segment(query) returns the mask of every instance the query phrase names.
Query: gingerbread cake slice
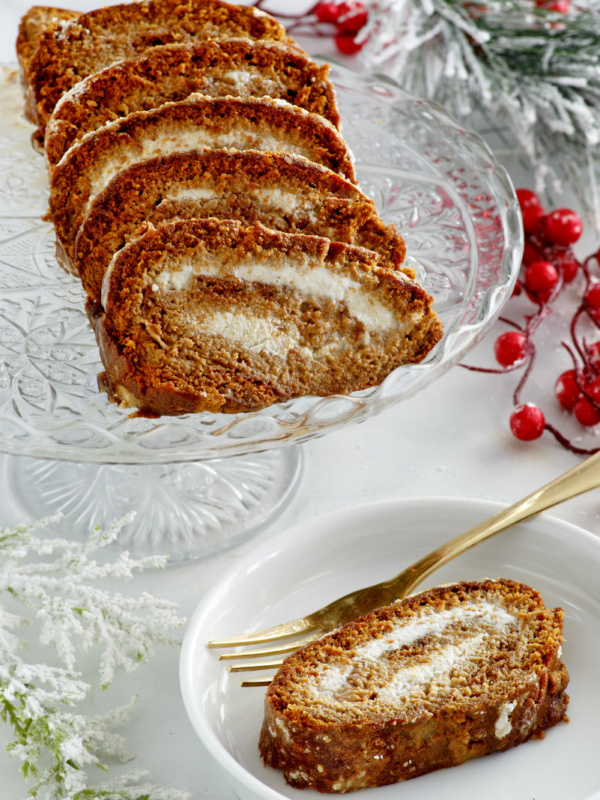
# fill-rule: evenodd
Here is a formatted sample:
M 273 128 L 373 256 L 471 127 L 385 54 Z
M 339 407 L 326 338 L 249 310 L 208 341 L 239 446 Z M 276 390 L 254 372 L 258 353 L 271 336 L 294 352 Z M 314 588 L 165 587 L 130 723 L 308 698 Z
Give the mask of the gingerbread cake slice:
M 120 60 L 137 58 L 157 46 L 173 43 L 232 37 L 288 41 L 285 28 L 271 16 L 252 7 L 231 4 L 217 0 L 147 0 L 143 2 L 126 3 L 97 9 L 42 33 L 26 70 L 27 92 L 32 98 L 25 103 L 35 110 L 38 129 L 36 136 L 39 142 L 43 142 L 46 124 L 60 97 L 82 79 Z
M 140 162 L 117 174 L 91 204 L 77 235 L 73 267 L 89 296 L 99 301 L 103 277 L 113 255 L 147 223 L 154 225 L 176 218 L 202 218 L 213 217 L 235 219 L 249 223 L 260 222 L 268 227 L 285 232 L 316 235 L 374 250 L 379 256 L 378 266 L 395 269 L 400 267 L 413 278 L 415 273 L 408 267 L 401 267 L 406 252 L 403 238 L 393 225 L 386 225 L 378 215 L 373 202 L 363 194 L 357 186 L 328 169 L 296 156 L 250 150 L 236 151 L 206 149 L 201 151 L 189 151 Z
M 147 56 L 132 60 L 122 61 L 86 78 L 60 99 L 47 125 L 44 144 L 47 164 L 52 169 L 71 145 L 88 133 L 111 121 L 135 111 L 152 109 L 167 102 L 182 100 L 194 93 L 216 96 L 257 97 L 268 96 L 284 100 L 314 113 L 319 113 L 337 127 L 339 119 L 333 87 L 327 76 L 330 67 L 318 65 L 301 52 L 282 42 L 256 41 L 245 39 L 223 39 L 190 44 L 186 43 L 153 48 Z
M 117 173 L 137 162 L 171 153 L 204 147 L 287 151 L 323 165 L 351 180 L 355 180 L 352 156 L 347 145 L 336 128 L 319 115 L 308 112 L 284 101 L 267 98 L 211 98 L 201 95 L 193 95 L 186 100 L 167 104 L 153 110 L 136 112 L 106 125 L 85 137 L 69 149 L 52 173 L 50 189 L 50 211 L 57 238 L 57 257 L 64 268 L 71 269 L 76 234 L 93 200 Z
M 376 267 L 377 255 L 367 250 L 313 236 L 275 232 L 259 224 L 247 227 L 234 220 L 198 219 L 168 222 L 130 242 L 116 254 L 104 278 L 101 303 L 88 302 L 88 314 L 95 329 L 104 368 L 100 383 L 112 400 L 145 416 L 186 414 L 192 412 L 251 412 L 297 396 L 347 393 L 376 385 L 399 365 L 421 361 L 441 337 L 441 325 L 431 307 L 431 297 L 402 273 Z
M 534 737 L 542 738 L 545 730 L 566 717 L 568 673 L 561 659 L 563 611 L 546 608 L 539 594 L 527 586 L 508 580 L 488 581 L 449 585 L 418 594 L 365 616 L 316 641 L 287 658 L 267 691 L 259 748 L 265 764 L 282 770 L 287 782 L 294 787 L 341 793 L 398 782 L 496 751 L 506 750 Z

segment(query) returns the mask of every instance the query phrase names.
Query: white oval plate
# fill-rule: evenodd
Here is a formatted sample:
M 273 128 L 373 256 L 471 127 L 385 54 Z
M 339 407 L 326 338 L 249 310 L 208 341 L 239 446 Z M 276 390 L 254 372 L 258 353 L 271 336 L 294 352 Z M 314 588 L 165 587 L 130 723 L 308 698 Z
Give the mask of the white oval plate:
M 215 651 L 207 650 L 206 641 L 268 626 L 308 613 L 350 590 L 386 579 L 446 540 L 501 510 L 502 506 L 487 501 L 437 498 L 386 501 L 348 509 L 303 523 L 263 543 L 218 582 L 198 606 L 189 623 L 181 652 L 180 677 L 185 708 L 201 741 L 222 768 L 225 779 L 242 800 L 306 800 L 317 792 L 295 790 L 285 784 L 281 771 L 264 767 L 256 749 L 263 713 L 264 688 L 240 688 L 240 675 L 229 674 Z M 502 576 L 527 583 L 539 591 L 548 607 L 561 606 L 566 613 L 564 659 L 571 676 L 569 713 L 570 723 L 557 725 L 544 737 L 500 754 L 495 754 L 403 783 L 359 792 L 361 800 L 426 800 L 443 795 L 444 800 L 567 800 L 588 800 L 600 796 L 600 537 L 544 514 L 481 545 L 442 568 L 427 584 Z

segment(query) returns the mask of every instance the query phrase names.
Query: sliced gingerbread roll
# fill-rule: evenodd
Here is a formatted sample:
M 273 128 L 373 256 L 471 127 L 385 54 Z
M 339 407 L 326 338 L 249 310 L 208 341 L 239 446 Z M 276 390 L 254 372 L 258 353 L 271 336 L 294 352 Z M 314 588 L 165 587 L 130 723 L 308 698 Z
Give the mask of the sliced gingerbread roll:
M 284 101 L 265 98 L 210 98 L 200 95 L 194 95 L 186 100 L 175 103 L 168 103 L 155 110 L 136 112 L 107 125 L 85 137 L 70 149 L 53 171 L 50 189 L 50 213 L 55 226 L 58 259 L 65 268 L 71 269 L 76 234 L 93 200 L 117 173 L 137 162 L 163 155 L 204 147 L 283 151 L 298 155 L 325 166 L 353 181 L 355 177 L 351 153 L 336 128 L 320 116 L 303 110 Z
M 305 233 L 372 249 L 379 255 L 379 267 L 401 268 L 405 253 L 404 241 L 395 227 L 384 223 L 378 215 L 373 202 L 363 194 L 357 186 L 326 168 L 290 154 L 206 149 L 175 154 L 138 163 L 119 173 L 93 201 L 76 238 L 73 270 L 81 277 L 84 288 L 90 297 L 99 301 L 103 277 L 113 255 L 138 233 L 144 224 L 156 225 L 175 218 L 228 218 L 253 223 L 258 221 L 271 228 L 290 233 Z M 405 272 L 414 277 L 411 268 L 404 268 Z
M 376 267 L 377 256 L 368 250 L 312 236 L 271 231 L 258 223 L 247 227 L 236 221 L 210 219 L 169 222 L 138 237 L 116 254 L 104 278 L 101 303 L 88 302 L 88 314 L 95 330 L 105 371 L 99 382 L 112 400 L 145 416 L 186 414 L 192 412 L 236 412 L 256 410 L 297 396 L 347 393 L 379 384 L 397 366 L 420 361 L 441 337 L 441 325 L 431 308 L 431 298 L 415 283 L 401 273 Z
M 287 101 L 311 112 L 320 114 L 337 127 L 339 119 L 333 87 L 327 76 L 330 67 L 318 65 L 301 52 L 281 42 L 253 41 L 246 39 L 224 39 L 191 44 L 187 43 L 154 48 L 146 57 L 119 62 L 87 78 L 60 99 L 48 123 L 45 138 L 46 162 L 51 170 L 72 144 L 106 123 L 125 116 L 131 112 L 155 108 L 167 102 L 182 100 L 195 92 L 211 96 L 261 97 L 268 96 Z
M 526 585 L 506 580 L 467 582 L 433 589 L 371 613 L 310 644 L 286 659 L 266 693 L 264 722 L 258 747 L 266 764 L 282 770 L 287 782 L 294 787 L 341 793 L 398 782 L 520 744 L 534 737 L 542 738 L 545 730 L 564 719 L 568 698 L 565 692 L 569 677 L 561 658 L 563 610 L 546 608 L 539 594 Z
M 233 37 L 286 41 L 287 37 L 284 27 L 272 17 L 251 7 L 212 0 L 148 0 L 144 2 L 125 3 L 97 9 L 42 33 L 26 70 L 27 90 L 31 97 L 27 105 L 35 110 L 38 129 L 36 136 L 39 142 L 43 142 L 46 124 L 60 97 L 82 79 L 120 60 L 137 58 L 158 45 Z

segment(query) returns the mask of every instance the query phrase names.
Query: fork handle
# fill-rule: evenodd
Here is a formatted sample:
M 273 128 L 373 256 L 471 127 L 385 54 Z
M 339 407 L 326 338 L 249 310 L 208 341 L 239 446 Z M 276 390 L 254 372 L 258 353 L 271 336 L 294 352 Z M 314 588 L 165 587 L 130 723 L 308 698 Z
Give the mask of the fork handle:
M 541 488 L 482 523 L 449 541 L 410 566 L 405 572 L 414 572 L 414 582 L 405 587 L 405 594 L 412 592 L 416 585 L 437 569 L 478 544 L 510 527 L 562 502 L 596 488 L 600 488 L 600 452 L 598 452 Z M 388 583 L 392 585 L 395 579 L 391 579 Z

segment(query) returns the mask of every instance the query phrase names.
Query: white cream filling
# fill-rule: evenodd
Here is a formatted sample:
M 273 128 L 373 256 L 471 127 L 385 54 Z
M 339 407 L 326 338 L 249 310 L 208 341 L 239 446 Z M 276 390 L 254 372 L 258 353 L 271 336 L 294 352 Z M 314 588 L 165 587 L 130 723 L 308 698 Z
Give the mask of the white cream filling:
M 296 211 L 301 206 L 306 205 L 306 197 L 293 192 L 280 189 L 258 190 L 248 189 L 247 194 L 259 202 L 289 213 Z M 175 189 L 164 195 L 162 202 L 178 202 L 210 200 L 221 199 L 227 196 L 227 193 L 222 192 L 217 193 L 214 189 L 203 187 Z M 317 218 L 312 207 L 308 213 L 311 219 Z
M 194 267 L 192 263 L 188 263 L 183 265 L 180 269 L 176 270 L 165 269 L 156 276 L 152 287 L 155 292 L 154 285 L 167 291 L 180 291 L 187 287 L 194 272 Z
M 267 96 L 276 92 L 277 86 L 276 82 L 270 79 L 266 79 L 257 69 L 248 68 L 243 70 L 232 70 L 223 74 L 222 81 L 234 87 L 239 96 L 252 96 L 254 89 L 252 85 L 257 79 L 260 81 L 259 86 L 262 93 Z
M 367 291 L 358 283 L 342 275 L 333 272 L 322 266 L 310 267 L 310 261 L 307 257 L 303 263 L 295 261 L 293 265 L 281 264 L 267 260 L 255 261 L 249 259 L 228 268 L 228 273 L 243 281 L 290 288 L 305 296 L 317 296 L 326 297 L 346 306 L 350 315 L 364 324 L 368 330 L 382 332 L 402 329 L 407 321 L 398 317 L 394 311 L 377 300 L 375 296 Z M 199 265 L 197 269 L 190 263 L 182 263 L 178 269 L 165 269 L 156 276 L 153 283 L 164 290 L 184 291 L 194 273 L 210 277 L 223 275 L 222 268 L 207 262 Z M 104 275 L 101 300 L 103 307 L 107 308 L 108 290 L 114 262 L 114 257 Z
M 500 706 L 498 718 L 495 725 L 495 736 L 501 739 L 508 735 L 512 729 L 512 725 L 510 721 L 510 716 L 516 705 L 516 701 L 506 701 Z
M 386 636 L 367 642 L 352 653 L 352 664 L 332 664 L 316 665 L 317 675 L 309 687 L 313 699 L 317 701 L 324 696 L 335 699 L 336 694 L 347 689 L 347 681 L 353 670 L 377 661 L 386 653 L 400 648 L 428 635 L 439 636 L 451 625 L 457 622 L 472 623 L 479 618 L 499 633 L 515 622 L 515 618 L 503 609 L 487 601 L 465 603 L 437 612 L 431 612 L 418 617 L 401 620 Z M 433 681 L 442 683 L 461 662 L 468 661 L 473 653 L 477 653 L 488 634 L 485 630 L 455 644 L 448 644 L 438 651 L 432 653 L 424 663 L 400 666 L 385 685 L 377 688 L 378 697 L 385 702 L 398 701 L 424 689 Z
M 468 660 L 471 655 L 479 650 L 487 634 L 483 633 L 454 645 L 446 645 L 444 649 L 433 655 L 427 663 L 405 667 L 397 672 L 388 684 L 378 690 L 378 697 L 382 700 L 389 702 L 419 690 L 435 680 L 437 682 L 444 681 L 461 662 Z
M 218 195 L 213 189 L 200 187 L 194 188 L 182 188 L 175 191 L 171 191 L 163 196 L 163 199 L 161 204 L 165 202 L 182 202 L 189 201 L 212 200 L 218 197 L 222 197 L 222 194 Z
M 232 70 L 223 74 L 222 78 L 227 81 L 237 85 L 246 86 L 257 73 L 249 70 Z
M 345 687 L 349 675 L 353 666 L 349 664 L 344 667 L 340 668 L 327 667 L 322 673 L 317 688 L 319 694 L 328 694 L 334 696 Z
M 241 344 L 246 349 L 250 351 L 263 352 L 284 358 L 290 350 L 297 350 L 307 357 L 311 357 L 312 353 L 309 348 L 299 347 L 300 333 L 293 325 L 283 331 L 274 321 L 260 317 L 246 311 L 212 311 L 205 316 L 189 319 L 198 330 L 205 331 L 212 335 L 218 335 Z
M 291 736 L 287 725 L 281 717 L 277 717 L 275 721 L 276 726 L 280 728 L 285 739 L 289 742 L 291 741 Z
M 304 196 L 298 194 L 290 191 L 286 191 L 279 188 L 274 189 L 264 189 L 253 192 L 253 194 L 258 200 L 281 209 L 284 211 L 291 212 L 295 211 L 305 200 Z
M 358 650 L 360 659 L 376 661 L 387 651 L 398 649 L 428 635 L 440 636 L 458 618 L 466 623 L 471 623 L 474 619 L 483 618 L 494 623 L 496 627 L 500 629 L 512 623 L 515 619 L 502 608 L 487 601 L 482 601 L 478 603 L 463 603 L 459 606 L 446 609 L 439 612 L 432 612 L 413 619 L 405 624 L 395 626 L 393 630 L 386 636 L 369 642 Z
M 195 265 L 191 262 L 181 262 L 176 268 L 165 268 L 155 276 L 152 282 L 152 292 L 184 291 L 195 274 L 212 277 L 230 274 L 243 281 L 290 288 L 307 297 L 327 297 L 346 306 L 350 315 L 364 324 L 368 331 L 400 330 L 407 323 L 356 282 L 321 265 L 310 267 L 310 260 L 307 256 L 303 261 L 297 260 L 291 264 L 281 264 L 275 261 L 250 259 L 228 267 L 226 272 L 218 265 L 208 261 Z M 309 348 L 299 348 L 300 333 L 297 329 L 284 331 L 269 319 L 257 317 L 247 310 L 238 310 L 234 312 L 215 312 L 193 322 L 200 328 L 239 342 L 249 349 L 283 356 L 291 349 L 297 349 L 308 357 L 313 355 Z M 115 261 L 114 256 L 104 275 L 101 296 L 101 304 L 108 311 L 108 294 Z M 321 349 L 326 353 L 336 348 L 330 344 Z
M 321 266 L 310 267 L 310 260 L 306 257 L 302 263 L 298 259 L 293 264 L 280 264 L 274 261 L 270 263 L 268 259 L 257 261 L 250 259 L 232 266 L 229 271 L 240 280 L 290 288 L 307 297 L 314 296 L 327 297 L 346 306 L 350 315 L 364 324 L 367 329 L 374 331 L 382 331 L 397 330 L 405 326 L 405 321 L 398 318 L 395 312 L 380 302 L 360 284 L 340 274 Z M 209 276 L 222 274 L 218 267 L 207 264 L 202 266 L 201 273 Z

